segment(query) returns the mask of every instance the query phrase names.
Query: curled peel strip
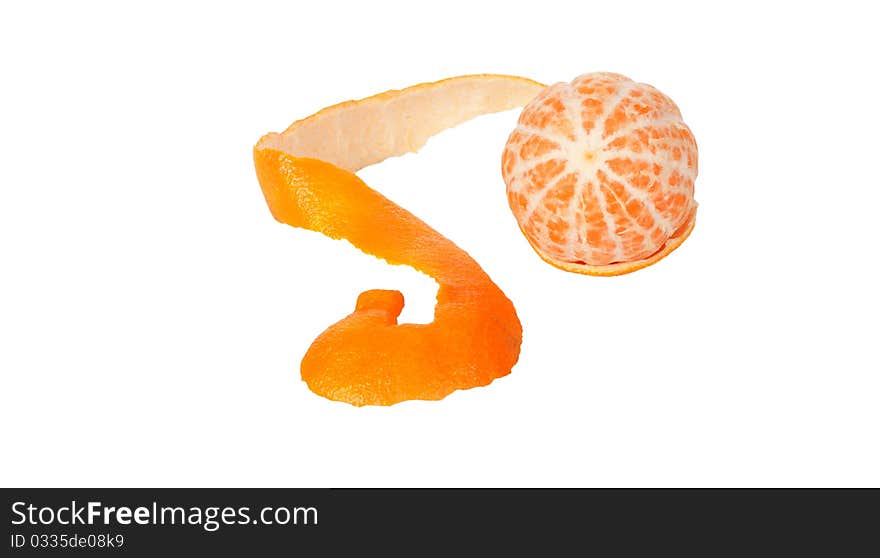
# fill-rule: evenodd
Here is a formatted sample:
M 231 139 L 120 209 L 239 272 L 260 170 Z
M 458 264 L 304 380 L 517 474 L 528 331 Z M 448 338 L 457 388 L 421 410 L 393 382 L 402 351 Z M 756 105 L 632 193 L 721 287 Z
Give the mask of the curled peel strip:
M 344 238 L 363 251 L 395 264 L 406 264 L 433 277 L 439 285 L 434 320 L 428 324 L 396 324 L 404 303 L 399 291 L 373 290 L 360 293 L 354 312 L 327 329 L 311 345 L 301 363 L 301 374 L 311 390 L 324 397 L 357 405 L 389 405 L 412 399 L 439 400 L 455 390 L 483 386 L 510 372 L 518 357 L 523 331 L 512 303 L 468 254 L 413 215 L 369 187 L 353 173 L 366 166 L 419 149 L 432 135 L 480 115 L 524 106 L 545 87 L 539 83 L 515 76 L 475 75 L 448 79 L 332 106 L 293 124 L 281 134 L 267 134 L 253 149 L 257 175 L 271 213 L 281 223 L 316 231 L 336 239 Z

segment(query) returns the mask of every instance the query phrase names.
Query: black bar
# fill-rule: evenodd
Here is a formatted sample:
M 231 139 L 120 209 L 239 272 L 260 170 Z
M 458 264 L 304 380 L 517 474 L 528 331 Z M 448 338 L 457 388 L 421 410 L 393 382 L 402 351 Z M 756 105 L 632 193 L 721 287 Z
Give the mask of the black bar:
M 880 520 L 880 490 L 694 489 L 284 489 L 4 489 L 7 556 L 87 554 L 162 555 L 222 553 L 237 555 L 290 555 L 301 550 L 327 555 L 355 552 L 365 556 L 453 553 L 461 557 L 478 553 L 549 556 L 562 555 L 647 555 L 692 553 L 707 556 L 730 552 L 785 556 L 800 548 L 830 556 L 877 556 L 880 548 L 876 534 Z M 77 509 L 82 522 L 95 510 L 94 523 L 63 525 Z M 98 546 L 101 536 L 123 538 L 123 547 Z M 60 535 L 67 535 L 68 547 L 61 548 Z M 51 520 L 47 525 L 29 523 Z

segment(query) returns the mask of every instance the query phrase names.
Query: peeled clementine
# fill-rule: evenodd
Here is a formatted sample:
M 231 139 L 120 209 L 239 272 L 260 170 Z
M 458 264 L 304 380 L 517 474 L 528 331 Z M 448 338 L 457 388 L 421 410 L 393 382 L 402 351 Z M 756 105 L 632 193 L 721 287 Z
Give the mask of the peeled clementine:
M 694 184 L 697 174 L 697 145 L 674 102 L 652 86 L 635 82 L 619 74 L 593 73 L 580 76 L 570 83 L 558 83 L 545 89 L 524 108 L 503 152 L 502 171 L 507 187 L 509 204 L 524 235 L 541 258 L 553 265 L 569 271 L 594 275 L 616 275 L 630 272 L 659 261 L 683 243 L 693 228 L 697 205 L 694 199 Z

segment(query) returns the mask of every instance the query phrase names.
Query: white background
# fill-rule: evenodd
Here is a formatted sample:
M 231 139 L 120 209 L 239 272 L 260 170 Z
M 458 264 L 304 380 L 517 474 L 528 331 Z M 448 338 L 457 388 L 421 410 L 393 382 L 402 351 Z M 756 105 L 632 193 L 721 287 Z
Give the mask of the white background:
M 241 3 L 237 9 L 213 3 L 20 3 L 0 8 L 0 189 L 0 427 L 3 431 L 0 482 L 5 485 L 432 486 L 880 486 L 880 363 L 878 357 L 878 87 L 876 18 L 845 3 L 717 6 L 663 2 L 541 2 L 351 3 Z M 459 74 L 490 72 L 522 75 L 550 83 L 599 69 L 618 72 L 659 87 L 678 103 L 700 146 L 697 227 L 684 246 L 656 266 L 614 279 L 566 274 L 540 261 L 520 233 L 506 203 L 499 156 L 518 111 L 482 117 L 435 137 L 420 153 L 387 161 L 360 176 L 469 251 L 514 302 L 525 328 L 521 359 L 510 375 L 485 388 L 456 393 L 441 402 L 409 402 L 388 408 L 356 408 L 317 397 L 298 379 L 299 360 L 317 333 L 352 310 L 360 290 L 398 287 L 407 296 L 406 321 L 430 321 L 436 284 L 410 268 L 393 268 L 342 243 L 276 223 L 269 215 L 253 172 L 251 148 L 260 136 L 335 102 Z

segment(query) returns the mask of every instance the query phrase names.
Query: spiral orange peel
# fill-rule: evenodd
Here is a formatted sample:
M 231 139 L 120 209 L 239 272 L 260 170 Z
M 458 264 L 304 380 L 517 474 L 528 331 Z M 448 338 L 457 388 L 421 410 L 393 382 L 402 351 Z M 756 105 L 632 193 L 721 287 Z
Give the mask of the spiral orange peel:
M 273 217 L 284 224 L 316 231 L 335 239 L 345 238 L 361 250 L 395 264 L 406 264 L 433 277 L 439 285 L 433 322 L 426 324 L 397 324 L 404 302 L 401 292 L 390 290 L 369 290 L 359 295 L 354 312 L 325 330 L 308 349 L 301 363 L 301 376 L 312 391 L 327 398 L 355 405 L 390 405 L 411 399 L 438 400 L 457 390 L 483 386 L 509 373 L 518 359 L 523 331 L 512 303 L 467 253 L 406 210 L 367 186 L 354 172 L 366 166 L 419 149 L 432 135 L 477 116 L 524 106 L 545 87 L 541 84 L 519 76 L 475 75 L 447 79 L 331 106 L 291 125 L 286 131 L 263 136 L 253 150 L 258 179 Z

